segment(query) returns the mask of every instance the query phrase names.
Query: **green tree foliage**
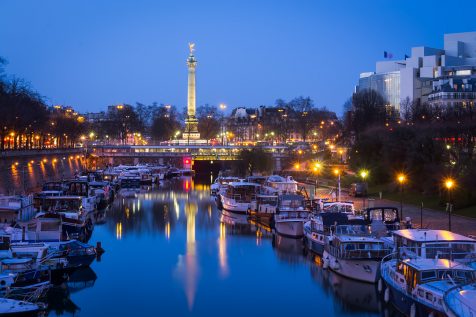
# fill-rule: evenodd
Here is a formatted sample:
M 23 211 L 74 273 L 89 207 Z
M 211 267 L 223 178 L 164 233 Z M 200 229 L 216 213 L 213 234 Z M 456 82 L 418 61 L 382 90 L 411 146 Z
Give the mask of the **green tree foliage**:
M 222 114 L 219 112 L 217 107 L 206 104 L 201 106 L 197 107 L 196 112 L 197 119 L 199 120 L 198 129 L 202 138 L 208 140 L 215 138 L 220 132 L 221 123 L 224 119 Z
M 155 109 L 154 113 L 153 122 L 150 133 L 153 140 L 159 141 L 163 141 L 172 139 L 175 137 L 181 137 L 176 132 L 181 130 L 181 125 L 179 121 L 179 114 L 174 106 L 166 105 L 162 105 Z

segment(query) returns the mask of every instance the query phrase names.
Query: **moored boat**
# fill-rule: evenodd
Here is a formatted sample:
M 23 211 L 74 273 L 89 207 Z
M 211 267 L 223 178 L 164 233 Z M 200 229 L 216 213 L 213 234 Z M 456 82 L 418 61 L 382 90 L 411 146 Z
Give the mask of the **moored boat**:
M 476 283 L 472 282 L 467 284 L 455 286 L 445 292 L 444 296 L 443 307 L 446 314 L 450 317 L 472 317 L 476 316 Z
M 433 316 L 446 316 L 443 304 L 443 299 L 446 292 L 458 284 L 465 283 L 476 279 L 475 270 L 466 265 L 449 260 L 436 258 L 432 259 L 424 258 L 401 258 L 397 252 L 390 255 L 381 262 L 381 276 L 384 283 L 384 298 L 386 302 L 390 302 L 400 311 L 408 316 L 420 317 Z
M 242 214 L 246 214 L 249 208 L 252 201 L 256 199 L 256 195 L 258 194 L 260 186 L 259 184 L 243 182 L 232 182 L 228 184 L 226 189 L 224 193 L 220 194 L 220 199 L 223 210 L 235 213 Z
M 380 265 L 380 261 L 392 251 L 384 245 L 384 241 L 371 235 L 368 227 L 364 224 L 358 225 L 343 225 L 335 227 L 335 231 L 329 241 L 325 246 L 323 255 L 324 265 L 337 273 L 350 278 L 370 283 L 376 283 L 379 275 Z
M 278 206 L 273 221 L 275 230 L 278 234 L 283 235 L 288 237 L 299 238 L 303 237 L 304 233 L 304 222 L 308 220 L 309 216 L 309 212 L 306 208 L 303 196 L 295 194 L 284 194 L 279 196 Z

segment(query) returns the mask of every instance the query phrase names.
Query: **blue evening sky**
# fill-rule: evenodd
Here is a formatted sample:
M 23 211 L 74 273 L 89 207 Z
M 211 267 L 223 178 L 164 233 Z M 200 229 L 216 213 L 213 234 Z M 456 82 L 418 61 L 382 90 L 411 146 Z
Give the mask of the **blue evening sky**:
M 182 108 L 186 105 L 187 81 L 186 59 L 188 52 L 187 42 L 196 42 L 197 72 L 197 104 L 225 102 L 231 108 L 238 106 L 272 105 L 277 98 L 290 99 L 299 95 L 310 96 L 318 106 L 325 106 L 340 113 L 344 102 L 351 94 L 360 72 L 375 70 L 375 62 L 382 59 L 384 50 L 391 52 L 398 58 L 410 53 L 410 47 L 423 45 L 442 47 L 444 33 L 476 31 L 476 2 L 452 3 L 445 1 L 379 1 L 361 0 L 357 1 L 255 0 L 218 1 L 200 0 L 190 1 L 86 0 L 0 0 L 0 55 L 8 60 L 7 72 L 27 79 L 36 90 L 46 97 L 48 103 L 70 105 L 82 111 L 97 111 L 115 103 L 170 103 Z

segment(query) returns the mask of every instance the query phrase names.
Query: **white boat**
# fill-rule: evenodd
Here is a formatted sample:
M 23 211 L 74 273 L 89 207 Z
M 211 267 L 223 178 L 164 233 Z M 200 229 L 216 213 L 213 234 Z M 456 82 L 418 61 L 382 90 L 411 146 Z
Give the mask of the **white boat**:
M 476 283 L 468 283 L 470 284 L 456 286 L 446 291 L 444 295 L 444 300 L 443 305 L 445 313 L 450 317 L 472 317 L 476 316 Z
M 285 178 L 281 176 L 277 175 L 269 176 L 264 184 L 265 188 L 270 193 L 274 193 L 276 192 L 281 195 L 284 194 L 294 194 L 298 192 L 298 182 L 294 180 L 292 176 L 288 176 Z
M 4 298 L 0 298 L 0 316 L 26 316 L 32 314 L 38 313 L 42 308 L 40 305 L 33 303 L 11 299 Z
M 248 211 L 248 214 L 258 219 L 261 218 L 265 218 L 269 219 L 273 217 L 276 213 L 278 206 L 278 200 L 280 198 L 276 195 L 272 195 L 258 194 L 256 196 L 256 200 L 254 200 L 250 203 L 250 207 Z
M 393 238 L 386 238 L 388 245 L 394 248 L 395 252 L 399 252 L 401 257 L 417 257 L 434 259 L 435 257 L 449 259 L 453 261 L 470 265 L 476 269 L 476 240 L 462 235 L 445 230 L 415 229 L 404 229 L 392 231 Z
M 256 199 L 256 196 L 259 191 L 260 186 L 259 184 L 243 182 L 232 182 L 227 185 L 227 187 L 224 193 L 220 195 L 220 199 L 223 210 L 240 214 L 246 214 L 249 208 L 252 201 Z
M 400 311 L 408 316 L 446 316 L 443 302 L 445 293 L 456 285 L 473 281 L 476 277 L 476 271 L 469 266 L 446 259 L 410 258 L 400 258 L 398 252 L 390 255 L 381 262 L 381 275 L 384 282 L 383 288 L 385 301 L 390 302 Z
M 35 211 L 33 201 L 33 195 L 20 195 L 6 196 L 0 195 L 0 225 L 5 224 L 9 225 L 13 223 L 20 222 L 28 221 L 35 215 Z
M 274 218 L 274 228 L 277 233 L 284 236 L 296 238 L 301 238 L 304 234 L 304 222 L 308 220 L 309 216 L 309 211 L 305 207 L 304 197 L 296 194 L 285 194 L 279 196 L 278 206 Z
M 310 220 L 304 223 L 304 243 L 307 248 L 317 254 L 322 255 L 324 251 L 324 247 L 332 235 L 331 229 L 337 225 L 345 225 L 349 223 L 348 215 L 346 213 L 336 212 L 334 213 L 329 212 L 325 213 L 310 216 Z
M 392 251 L 384 245 L 384 241 L 371 235 L 369 228 L 364 224 L 360 225 L 346 225 L 336 226 L 333 234 L 329 242 L 325 245 L 323 254 L 324 266 L 329 268 L 337 273 L 350 278 L 369 283 L 376 283 L 382 258 L 389 254 Z
M 213 184 L 210 185 L 211 195 L 216 196 L 222 191 L 223 192 L 226 188 L 229 183 L 234 182 L 239 182 L 240 180 L 239 178 L 235 177 L 228 177 L 220 176 L 215 179 L 215 180 Z

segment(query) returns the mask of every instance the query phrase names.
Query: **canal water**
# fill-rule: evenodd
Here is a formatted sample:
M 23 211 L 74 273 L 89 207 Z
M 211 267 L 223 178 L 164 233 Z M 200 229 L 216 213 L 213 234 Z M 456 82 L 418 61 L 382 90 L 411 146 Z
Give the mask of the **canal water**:
M 220 213 L 209 193 L 209 184 L 186 178 L 166 182 L 157 187 L 143 190 L 136 198 L 117 198 L 111 209 L 107 210 L 102 221 L 96 225 L 90 243 L 95 245 L 99 240 L 106 251 L 99 260 L 94 262 L 90 269 L 78 272 L 63 285 L 54 289 L 49 302 L 48 316 L 272 316 L 399 316 L 380 301 L 375 286 L 347 279 L 321 268 L 319 258 L 303 254 L 301 240 L 288 239 L 273 235 L 264 228 L 248 223 L 245 217 Z

